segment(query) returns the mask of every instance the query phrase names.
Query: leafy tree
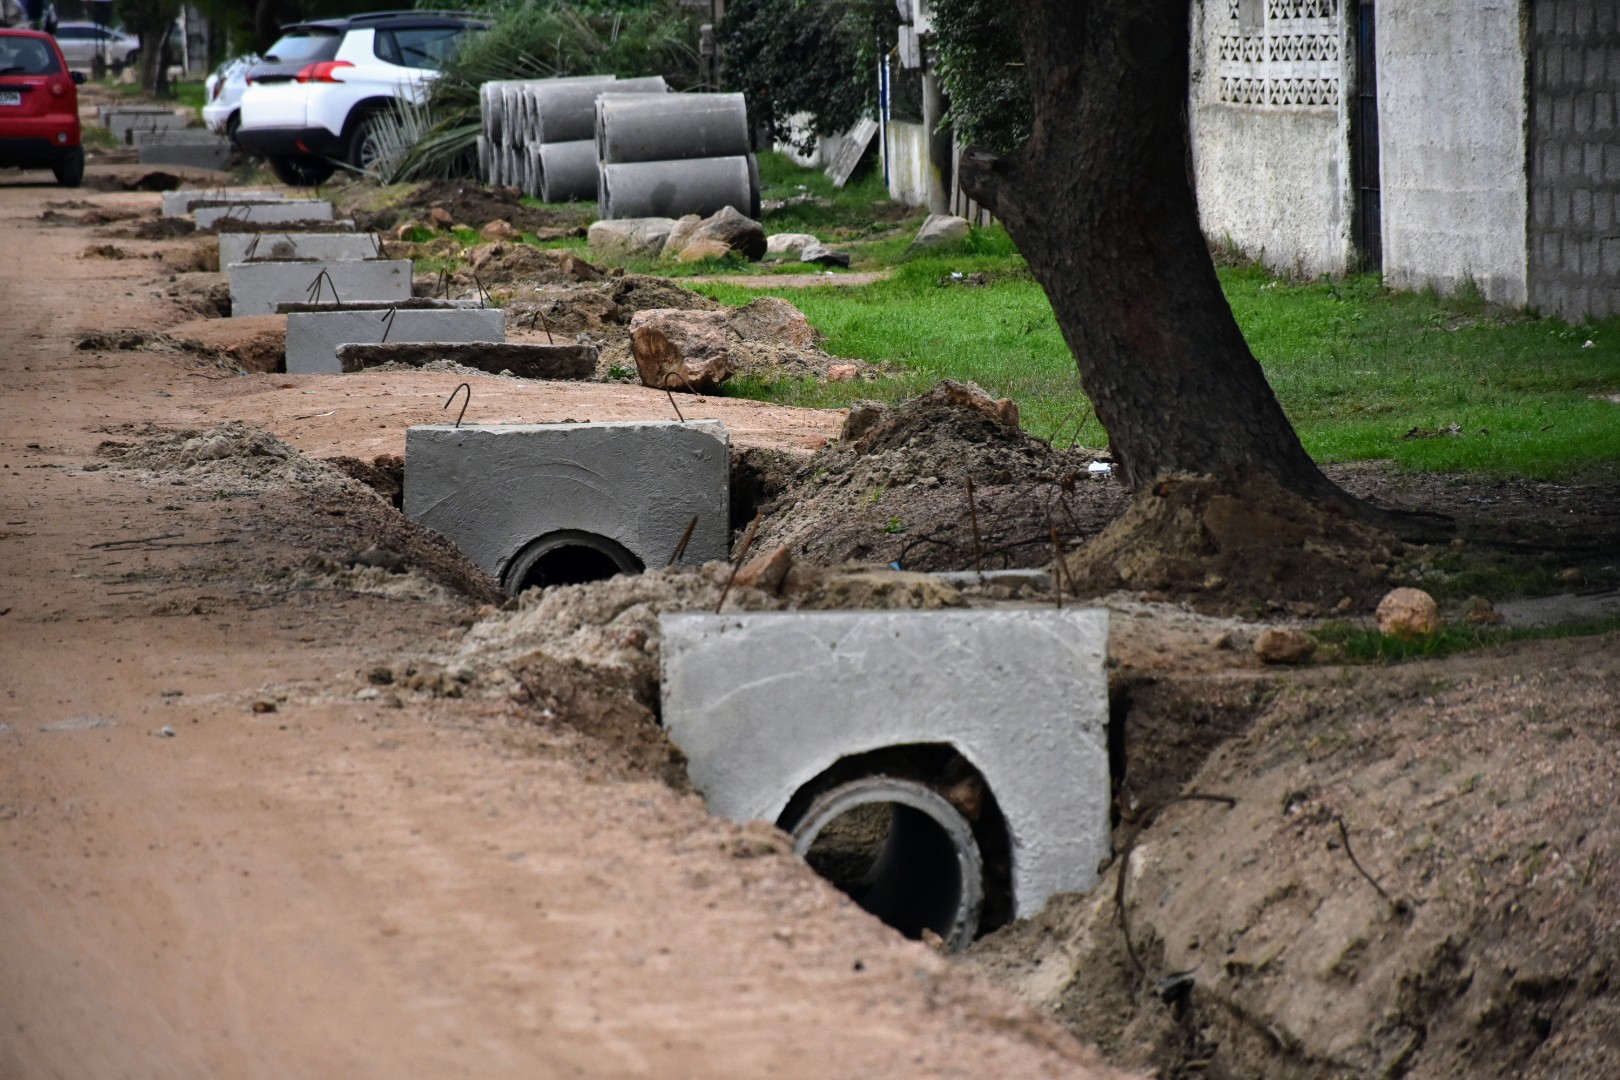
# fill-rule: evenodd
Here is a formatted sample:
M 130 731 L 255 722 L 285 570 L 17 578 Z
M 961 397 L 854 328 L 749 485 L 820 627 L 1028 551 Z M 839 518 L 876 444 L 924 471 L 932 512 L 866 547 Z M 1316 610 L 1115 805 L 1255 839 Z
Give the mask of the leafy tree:
M 1189 0 L 935 0 L 941 69 L 956 118 L 974 145 L 961 164 L 961 186 L 1002 220 L 1046 292 L 1127 484 L 1141 492 L 1166 474 L 1265 476 L 1309 502 L 1389 523 L 1391 519 L 1352 499 L 1324 476 L 1304 450 L 1235 321 L 1220 286 L 1201 228 L 1188 164 Z
M 769 129 L 774 140 L 786 142 L 792 137 L 790 117 L 802 113 L 812 118 L 808 131 L 800 132 L 801 149 L 810 150 L 818 133 L 843 132 L 871 108 L 877 58 L 899 19 L 894 4 L 888 0 L 732 0 L 721 30 L 725 84 L 745 94 L 751 120 Z
M 150 94 L 163 95 L 168 93 L 167 68 L 170 60 L 168 46 L 170 32 L 181 12 L 181 0 L 117 0 L 114 8 L 115 18 L 139 38 L 139 65 L 140 85 Z

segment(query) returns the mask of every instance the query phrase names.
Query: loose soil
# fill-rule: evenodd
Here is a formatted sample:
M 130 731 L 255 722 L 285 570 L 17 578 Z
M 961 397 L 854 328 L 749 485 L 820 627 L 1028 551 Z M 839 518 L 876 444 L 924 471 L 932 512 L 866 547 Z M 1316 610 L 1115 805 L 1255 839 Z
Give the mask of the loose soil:
M 119 241 L 139 258 L 81 259 L 93 226 L 39 220 L 56 189 L 0 177 L 0 230 L 35 270 L 9 286 L 0 327 L 0 540 L 13 587 L 0 606 L 0 879 L 0 1075 L 693 1075 L 1115 1076 L 1070 1034 L 1100 1044 L 1112 1064 L 1175 1076 L 1599 1076 L 1617 1071 L 1620 1023 L 1613 1001 L 1619 635 L 1529 644 L 1399 667 L 1265 667 L 1251 649 L 1261 629 L 1297 619 L 1285 602 L 1256 620 L 1113 592 L 1110 652 L 1118 856 L 1096 889 L 979 941 L 962 965 L 878 926 L 786 852 L 780 833 L 708 819 L 656 724 L 657 612 L 713 607 L 731 574 L 724 565 L 534 592 L 509 603 L 459 554 L 394 511 L 406 426 L 442 420 L 451 389 L 467 380 L 476 422 L 669 417 L 665 394 L 620 383 L 549 384 L 426 370 L 312 377 L 248 372 L 234 353 L 276 329 L 198 316 L 223 285 L 217 274 L 164 269 L 189 240 Z M 734 399 L 682 398 L 682 411 L 727 423 L 742 515 L 763 509 L 754 555 L 786 545 L 795 559 L 779 589 L 756 576 L 729 590 L 727 608 L 948 606 L 1003 603 L 1006 595 L 841 561 L 971 568 L 975 516 L 985 565 L 1047 565 L 1053 525 L 1074 546 L 1117 519 L 1126 500 L 1085 454 L 1029 440 L 992 401 L 952 387 L 908 406 L 817 413 Z M 1485 482 L 1358 466 L 1334 472 L 1351 489 L 1458 517 L 1465 545 L 1393 552 L 1389 573 L 1438 583 L 1474 552 L 1574 571 L 1569 596 L 1607 582 L 1619 558 L 1602 531 L 1620 503 L 1615 487 Z M 621 278 L 560 287 L 603 289 L 577 329 L 676 286 Z M 84 196 L 91 210 L 151 214 L 156 196 L 122 191 Z M 1125 924 L 1114 901 L 1123 863 Z M 1184 792 L 1233 800 L 1170 802 Z
M 589 224 L 591 217 L 589 207 L 559 209 L 527 207 L 520 203 L 521 192 L 514 188 L 497 189 L 466 181 L 434 181 L 421 184 L 406 197 L 384 208 L 372 209 L 357 207 L 350 212 L 361 230 L 391 231 L 401 225 L 411 223 L 432 227 L 428 214 L 435 208 L 447 211 L 455 225 L 481 229 L 494 220 L 504 220 L 520 231 L 544 234 L 573 231 Z M 350 188 L 361 197 L 372 188 L 356 183 Z

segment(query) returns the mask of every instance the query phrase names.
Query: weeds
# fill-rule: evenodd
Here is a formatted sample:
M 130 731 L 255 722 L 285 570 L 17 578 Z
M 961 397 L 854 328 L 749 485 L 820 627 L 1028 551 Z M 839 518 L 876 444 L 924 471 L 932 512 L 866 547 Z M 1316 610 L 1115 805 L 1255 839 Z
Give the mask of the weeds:
M 1467 627 L 1448 627 L 1435 634 L 1417 638 L 1398 638 L 1386 636 L 1374 630 L 1339 621 L 1325 624 L 1310 632 L 1324 648 L 1324 658 L 1343 662 L 1360 663 L 1391 663 L 1445 656 L 1515 642 L 1597 636 L 1620 631 L 1620 615 L 1561 624 L 1518 628 Z

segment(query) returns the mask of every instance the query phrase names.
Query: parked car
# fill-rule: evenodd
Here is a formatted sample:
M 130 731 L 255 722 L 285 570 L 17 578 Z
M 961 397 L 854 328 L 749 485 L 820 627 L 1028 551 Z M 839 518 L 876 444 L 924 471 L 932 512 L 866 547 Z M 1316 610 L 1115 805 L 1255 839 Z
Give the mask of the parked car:
M 119 68 L 137 63 L 139 53 L 139 39 L 118 30 L 114 30 L 87 22 L 62 22 L 57 27 L 55 38 L 70 68 L 76 70 L 89 70 L 98 54 L 103 55 L 109 68 Z
M 261 59 L 256 53 L 225 60 L 205 81 L 205 102 L 202 112 L 204 123 L 213 132 L 233 139 L 240 120 L 240 102 L 247 85 L 246 74 Z
M 378 157 L 376 116 L 396 100 L 421 101 L 433 79 L 468 34 L 488 29 L 487 21 L 460 12 L 406 11 L 376 13 L 290 25 L 246 76 L 248 86 L 242 96 L 236 142 L 246 152 L 263 157 L 279 179 L 288 184 L 309 185 L 321 183 L 341 165 L 365 171 L 373 167 Z
M 85 161 L 82 145 L 76 85 L 84 81 L 83 73 L 71 72 L 56 42 L 49 35 L 32 30 L 0 29 L 0 166 L 30 169 L 50 168 L 61 186 L 76 187 L 82 182 Z

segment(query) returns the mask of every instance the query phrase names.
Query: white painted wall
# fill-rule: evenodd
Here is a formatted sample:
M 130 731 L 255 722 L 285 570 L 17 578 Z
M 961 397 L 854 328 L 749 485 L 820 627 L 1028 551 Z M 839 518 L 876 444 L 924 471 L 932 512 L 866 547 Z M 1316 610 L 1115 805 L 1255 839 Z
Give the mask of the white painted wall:
M 1342 17 L 1276 19 L 1262 3 L 1239 4 L 1241 15 L 1235 18 L 1226 0 L 1198 0 L 1192 8 L 1191 122 L 1196 182 L 1203 230 L 1215 245 L 1229 242 L 1278 271 L 1311 275 L 1344 272 L 1351 256 L 1349 157 L 1345 108 L 1339 87 L 1351 85 L 1343 59 L 1345 39 Z M 1317 104 L 1283 103 L 1275 92 L 1239 93 L 1235 86 L 1307 78 L 1333 84 L 1327 99 Z M 1296 63 L 1264 61 L 1266 34 L 1278 39 L 1312 35 L 1323 52 L 1314 60 Z
M 1516 305 L 1527 302 L 1527 222 L 1525 64 L 1520 21 L 1520 0 L 1379 0 L 1378 40 L 1385 278 L 1393 288 L 1414 289 L 1432 284 L 1442 292 L 1453 291 L 1471 276 L 1489 300 Z
M 928 141 L 924 125 L 917 123 L 891 120 L 886 126 L 884 151 L 888 172 L 888 189 L 891 200 L 914 206 L 926 205 L 928 201 Z

